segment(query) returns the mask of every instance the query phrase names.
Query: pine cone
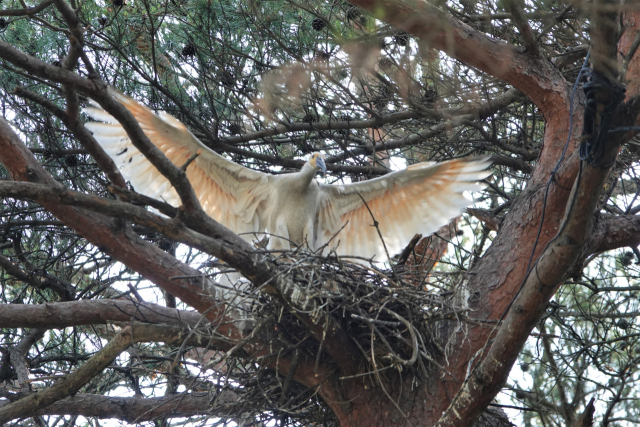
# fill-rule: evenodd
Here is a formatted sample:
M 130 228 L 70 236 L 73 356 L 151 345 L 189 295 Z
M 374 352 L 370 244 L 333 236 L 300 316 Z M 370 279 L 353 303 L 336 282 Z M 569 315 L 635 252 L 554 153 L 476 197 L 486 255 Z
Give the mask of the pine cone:
M 124 0 L 113 0 L 113 5 L 116 7 L 121 7 L 125 4 Z
M 108 19 L 104 16 L 101 17 L 97 19 L 98 23 L 102 26 L 106 25 L 106 24 L 108 21 Z
M 163 239 L 158 242 L 158 247 L 164 251 L 166 252 L 171 250 L 173 247 L 173 242 L 169 240 L 165 239 Z
M 317 18 L 312 21 L 312 28 L 317 31 L 321 31 L 325 26 L 325 22 L 321 19 L 319 18 Z
M 424 100 L 428 103 L 432 103 L 436 101 L 437 99 L 437 92 L 432 88 L 427 88 L 424 95 Z
M 76 156 L 74 155 L 69 155 L 65 157 L 65 164 L 70 167 L 74 167 L 78 165 L 78 160 Z
M 232 73 L 226 70 L 221 73 L 220 80 L 220 82 L 223 86 L 230 87 L 234 85 L 235 81 L 234 77 Z
M 7 26 L 7 20 L 4 18 L 0 18 L 0 30 L 4 30 Z
M 398 46 L 406 46 L 407 43 L 409 39 L 409 34 L 403 31 L 394 36 L 394 40 Z
M 325 61 L 331 58 L 331 53 L 327 52 L 319 52 L 318 54 L 317 52 L 315 59 L 321 61 Z
M 635 257 L 633 252 L 625 252 L 622 257 L 621 260 L 621 264 L 624 266 L 630 266 L 634 258 Z
M 233 135 L 241 134 L 242 132 L 241 126 L 237 123 L 230 123 L 228 127 L 228 132 Z
M 616 326 L 622 329 L 627 329 L 631 326 L 627 320 L 626 319 L 622 319 L 617 322 Z
M 187 44 L 182 50 L 182 55 L 185 57 L 190 57 L 195 56 L 196 52 L 196 48 L 194 44 L 190 43 L 191 44 Z
M 378 63 L 380 69 L 385 70 L 389 68 L 393 65 L 393 63 L 391 59 L 387 57 L 384 57 L 380 59 Z
M 338 80 L 343 80 L 349 77 L 349 74 L 347 70 L 345 69 L 339 69 L 335 71 L 334 77 Z
M 476 4 L 476 0 L 460 0 L 460 2 L 463 7 L 465 13 L 473 13 L 475 9 Z
M 378 97 L 373 100 L 374 108 L 375 106 L 376 110 L 382 110 L 386 107 L 388 103 L 388 99 L 384 97 Z
M 359 8 L 354 6 L 354 7 L 349 8 L 347 12 L 347 19 L 350 20 L 355 20 L 359 18 L 362 14 Z

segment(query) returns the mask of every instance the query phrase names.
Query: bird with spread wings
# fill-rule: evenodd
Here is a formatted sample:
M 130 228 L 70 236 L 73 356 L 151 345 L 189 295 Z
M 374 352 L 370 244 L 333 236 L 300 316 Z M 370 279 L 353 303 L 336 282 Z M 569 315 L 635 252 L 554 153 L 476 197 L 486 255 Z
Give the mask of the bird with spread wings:
M 385 245 L 389 256 L 398 253 L 416 233 L 431 234 L 460 214 L 471 203 L 462 193 L 484 188 L 478 181 L 490 175 L 488 157 L 471 157 L 435 163 L 419 163 L 374 179 L 349 184 L 329 185 L 317 182 L 315 178 L 319 171 L 326 173 L 324 158 L 320 153 L 313 153 L 299 172 L 276 175 L 260 172 L 238 165 L 209 149 L 178 120 L 166 113 L 156 113 L 132 99 L 114 91 L 112 95 L 131 112 L 150 141 L 177 166 L 182 166 L 196 153 L 201 152 L 188 166 L 186 173 L 205 212 L 217 221 L 248 240 L 259 239 L 265 232 L 269 233 L 269 249 L 284 250 L 305 242 L 313 250 L 324 247 L 326 252 L 334 249 L 338 255 L 355 255 L 380 261 L 386 261 Z M 86 108 L 85 112 L 94 119 L 104 123 L 92 122 L 85 125 L 107 153 L 120 168 L 123 175 L 139 193 L 162 200 L 175 206 L 181 201 L 169 182 L 132 144 L 125 130 L 111 115 L 98 108 Z

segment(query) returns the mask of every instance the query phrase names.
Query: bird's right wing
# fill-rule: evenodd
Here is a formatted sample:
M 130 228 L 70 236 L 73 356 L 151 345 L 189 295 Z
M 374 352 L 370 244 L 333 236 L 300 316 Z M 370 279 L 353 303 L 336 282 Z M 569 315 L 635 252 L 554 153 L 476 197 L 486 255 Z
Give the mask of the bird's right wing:
M 386 261 L 385 245 L 391 257 L 400 252 L 416 233 L 421 233 L 425 236 L 434 232 L 458 215 L 472 202 L 463 196 L 463 192 L 481 190 L 484 186 L 477 182 L 491 174 L 487 169 L 491 163 L 488 157 L 473 157 L 436 163 L 420 163 L 375 179 L 346 185 L 320 185 L 317 248 L 329 243 L 328 248 L 334 248 L 339 255 L 355 255 L 369 258 L 375 256 L 376 261 Z M 376 219 L 382 239 L 372 224 Z
M 200 151 L 199 155 L 187 168 L 187 176 L 205 212 L 219 222 L 238 234 L 263 232 L 266 227 L 266 219 L 269 212 L 268 200 L 273 188 L 272 182 L 276 177 L 246 168 L 230 161 L 212 151 L 201 142 L 178 120 L 166 113 L 156 114 L 136 101 L 112 90 L 113 96 L 125 106 L 134 116 L 147 137 L 178 167 L 184 165 L 190 157 Z M 175 190 L 168 181 L 131 142 L 126 132 L 114 118 L 103 110 L 98 108 L 86 108 L 85 112 L 93 118 L 107 123 L 86 123 L 85 126 L 93 133 L 95 138 L 120 168 L 122 174 L 139 193 L 162 200 L 174 206 L 179 206 L 180 200 Z M 253 237 L 244 235 L 249 240 Z

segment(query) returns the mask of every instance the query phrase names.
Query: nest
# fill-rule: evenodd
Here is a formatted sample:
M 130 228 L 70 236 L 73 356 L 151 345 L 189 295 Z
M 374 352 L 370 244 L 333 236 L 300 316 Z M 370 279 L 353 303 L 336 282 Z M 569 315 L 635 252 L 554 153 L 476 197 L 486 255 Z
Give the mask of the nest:
M 296 317 L 295 309 L 306 311 L 317 321 L 327 315 L 336 320 L 356 344 L 363 354 L 367 366 L 362 366 L 361 374 L 385 371 L 391 369 L 402 371 L 408 368 L 424 379 L 437 358 L 448 355 L 440 337 L 443 321 L 450 322 L 453 327 L 465 317 L 460 308 L 456 306 L 451 290 L 431 286 L 424 280 L 431 272 L 421 270 L 421 266 L 403 264 L 388 270 L 379 269 L 369 263 L 353 263 L 337 257 L 323 257 L 308 253 L 298 252 L 295 257 L 285 254 L 274 260 L 282 265 L 282 278 L 303 293 L 305 301 L 312 297 L 314 304 L 293 304 L 293 310 L 283 310 L 281 304 L 272 298 L 268 298 L 261 310 L 278 316 L 278 330 L 292 342 L 298 342 L 309 333 Z M 317 344 L 317 340 L 311 340 L 309 351 Z
M 435 273 L 424 270 L 424 265 L 395 265 L 393 269 L 379 269 L 362 259 L 356 263 L 334 256 L 326 257 L 298 250 L 282 253 L 277 257 L 266 255 L 280 267 L 280 280 L 285 283 L 286 308 L 278 297 L 262 294 L 258 297 L 245 285 L 239 294 L 254 295 L 253 299 L 245 299 L 244 307 L 257 322 L 268 318 L 275 319 L 270 329 L 271 339 L 279 342 L 280 347 L 302 352 L 317 363 L 332 363 L 332 359 L 322 350 L 322 346 L 300 319 L 301 314 L 318 324 L 330 317 L 352 338 L 362 355 L 363 362 L 355 376 L 371 382 L 385 382 L 401 372 L 404 378 L 411 374 L 417 382 L 425 381 L 433 370 L 444 369 L 436 361 L 447 357 L 447 336 L 459 328 L 465 317 L 463 312 L 456 304 L 455 293 L 451 291 L 462 275 L 448 274 L 443 284 L 433 285 Z M 284 410 L 288 414 L 296 413 L 308 422 L 322 418 L 326 424 L 329 409 L 310 392 L 302 387 L 282 398 L 283 378 L 278 379 L 272 372 L 258 375 L 254 371 L 243 384 L 255 408 L 260 395 L 263 403 L 272 410 Z

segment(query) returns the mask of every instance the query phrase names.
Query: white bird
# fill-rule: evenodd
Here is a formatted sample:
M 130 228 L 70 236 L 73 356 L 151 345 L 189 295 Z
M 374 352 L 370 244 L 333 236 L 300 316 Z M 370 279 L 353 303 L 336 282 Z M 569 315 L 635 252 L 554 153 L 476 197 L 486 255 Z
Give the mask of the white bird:
M 480 190 L 484 187 L 478 181 L 490 175 L 488 157 L 473 157 L 434 163 L 419 163 L 371 180 L 341 185 L 327 185 L 314 180 L 319 171 L 327 172 L 322 154 L 314 153 L 299 172 L 277 175 L 259 172 L 236 164 L 211 150 L 200 141 L 178 120 L 166 113 L 155 114 L 140 103 L 114 91 L 113 95 L 132 113 L 149 139 L 177 166 L 181 166 L 197 152 L 202 151 L 187 168 L 187 176 L 205 212 L 217 221 L 248 240 L 259 239 L 268 231 L 270 249 L 290 249 L 292 245 L 306 243 L 313 251 L 325 246 L 325 253 L 335 250 L 338 255 L 352 255 L 386 261 L 385 248 L 374 224 L 375 220 L 389 255 L 398 254 L 416 233 L 429 235 L 458 215 L 472 202 L 463 196 L 463 192 Z M 123 175 L 139 193 L 162 200 L 177 207 L 181 201 L 169 182 L 132 144 L 124 129 L 111 115 L 98 108 L 86 108 L 85 112 L 93 118 L 107 123 L 92 122 L 85 125 L 120 168 Z

